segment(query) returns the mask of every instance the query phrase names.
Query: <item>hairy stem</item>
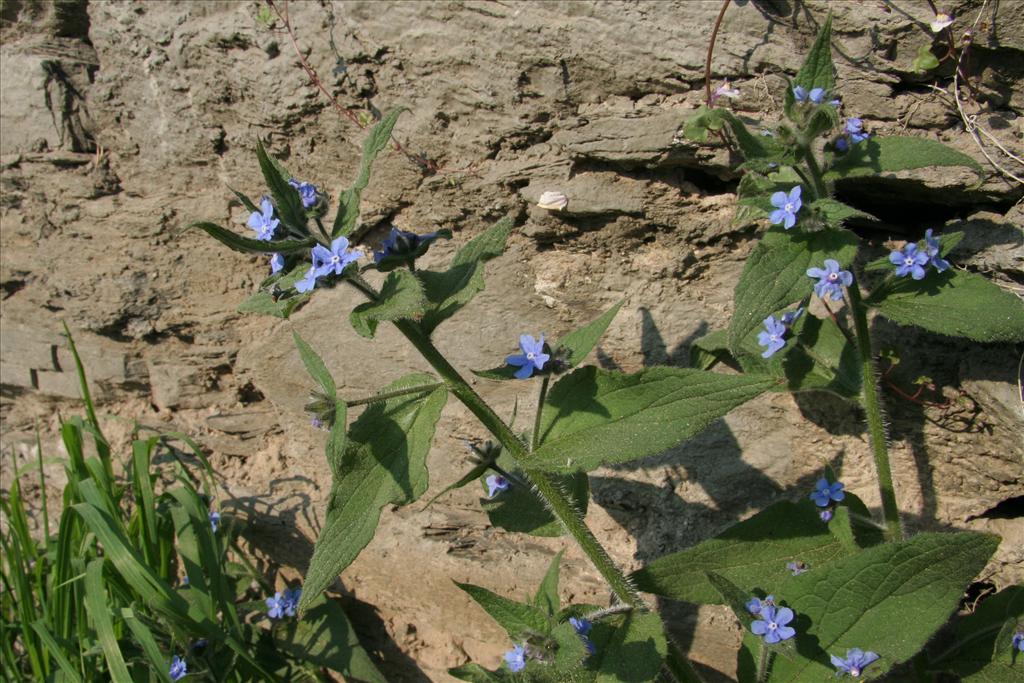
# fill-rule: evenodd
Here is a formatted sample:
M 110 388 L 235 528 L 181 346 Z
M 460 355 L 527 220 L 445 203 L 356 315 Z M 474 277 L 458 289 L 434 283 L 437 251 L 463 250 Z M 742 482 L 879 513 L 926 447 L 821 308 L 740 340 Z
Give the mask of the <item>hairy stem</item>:
M 351 407 L 389 400 L 388 399 L 410 394 L 424 393 L 445 385 L 442 381 L 419 386 L 406 388 L 388 392 L 379 393 L 375 395 L 361 399 L 349 400 L 345 401 L 347 407 Z
M 532 436 L 531 451 L 538 449 L 540 438 L 540 429 L 542 420 L 543 408 L 546 395 L 548 389 L 550 376 L 546 375 L 543 377 L 538 399 Z
M 824 183 L 823 176 L 820 168 L 812 150 L 808 146 L 806 153 L 805 159 L 814 184 L 814 190 L 817 198 L 824 198 L 828 196 L 827 188 Z
M 766 681 L 769 663 L 771 654 L 766 644 L 762 642 L 759 649 L 759 658 L 756 677 L 757 683 L 763 683 Z
M 902 538 L 902 532 L 894 489 L 887 445 L 887 441 L 877 376 L 874 365 L 866 311 L 856 280 L 847 288 L 854 325 L 861 365 L 862 383 L 862 404 L 866 412 L 869 436 L 876 469 L 884 519 L 886 527 L 886 535 L 891 541 Z

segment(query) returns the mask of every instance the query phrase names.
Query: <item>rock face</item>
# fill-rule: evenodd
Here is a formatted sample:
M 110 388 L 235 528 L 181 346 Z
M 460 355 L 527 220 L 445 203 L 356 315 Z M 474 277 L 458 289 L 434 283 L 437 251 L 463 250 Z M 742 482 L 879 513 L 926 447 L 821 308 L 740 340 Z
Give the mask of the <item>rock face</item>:
M 310 385 L 289 337 L 295 328 L 323 354 L 345 396 L 360 397 L 424 363 L 388 328 L 372 344 L 354 334 L 344 317 L 356 300 L 342 289 L 323 292 L 289 322 L 242 316 L 234 311 L 269 270 L 264 260 L 224 250 L 187 225 L 203 219 L 245 230 L 246 213 L 227 188 L 263 193 L 252 149 L 258 136 L 295 172 L 335 195 L 354 175 L 363 133 L 307 82 L 286 35 L 260 25 L 256 4 L 191 1 L 49 3 L 11 0 L 2 6 L 0 112 L 3 447 L 21 453 L 41 417 L 51 452 L 56 448 L 54 408 L 72 414 L 77 388 L 59 324 L 66 320 L 80 348 L 103 413 L 187 432 L 206 445 L 254 547 L 301 573 L 311 553 L 312 521 L 322 516 L 330 483 L 322 452 L 323 434 L 311 430 L 302 409 Z M 438 166 L 435 174 L 396 151 L 381 155 L 365 197 L 360 236 L 374 246 L 391 224 L 421 231 L 452 228 L 456 238 L 431 250 L 427 265 L 444 263 L 455 247 L 507 212 L 518 216 L 510 250 L 489 265 L 486 291 L 437 333 L 438 344 L 460 368 L 491 367 L 524 331 L 558 336 L 624 298 L 627 303 L 599 348 L 599 363 L 628 370 L 655 364 L 684 364 L 690 342 L 729 320 L 732 290 L 756 235 L 730 226 L 737 176 L 727 149 L 685 141 L 678 126 L 704 100 L 703 63 L 718 3 L 295 2 L 288 3 L 300 50 L 343 107 L 375 111 L 407 106 L 395 133 L 406 149 Z M 737 2 L 726 13 L 712 66 L 715 83 L 726 77 L 739 86 L 738 114 L 770 123 L 780 118 L 779 98 L 829 8 L 834 12 L 838 83 L 846 114 L 861 116 L 871 131 L 937 138 L 979 159 L 988 174 L 981 184 L 950 170 L 846 181 L 842 197 L 885 219 L 862 230 L 877 248 L 935 227 L 968 231 L 953 259 L 1019 291 L 1022 282 L 1021 183 L 1024 168 L 1000 151 L 1022 149 L 1024 4 L 960 1 L 953 9 L 966 25 L 982 12 L 969 67 L 979 95 L 962 106 L 986 152 L 965 130 L 948 90 L 939 93 L 909 66 L 918 47 L 931 41 L 927 3 Z M 862 419 L 845 404 L 826 398 L 772 395 L 752 401 L 692 441 L 656 458 L 595 473 L 589 522 L 619 562 L 630 567 L 698 542 L 777 499 L 803 497 L 826 459 L 841 467 L 847 488 L 877 505 Z M 355 605 L 367 639 L 385 655 L 389 680 L 448 680 L 443 670 L 470 657 L 493 665 L 508 646 L 498 628 L 450 582 L 471 581 L 512 596 L 534 589 L 554 552 L 567 546 L 563 598 L 601 602 L 607 594 L 582 555 L 564 540 L 522 537 L 490 528 L 471 486 L 433 504 L 385 511 L 377 537 L 341 578 Z M 911 529 L 966 528 L 994 530 L 1006 539 L 985 576 L 999 585 L 1024 580 L 1021 524 L 996 505 L 1024 494 L 1022 406 L 1017 389 L 1018 348 L 975 345 L 877 323 L 878 338 L 905 360 L 886 380 L 901 392 L 927 374 L 938 387 L 924 407 L 888 391 L 898 495 Z M 679 641 L 712 670 L 735 675 L 731 649 L 740 636 L 726 612 L 672 608 Z M 472 417 L 454 401 L 446 409 L 429 462 L 433 495 L 468 469 L 464 440 L 484 436 Z M 506 414 L 532 399 L 532 389 L 480 382 L 479 390 Z M 532 205 L 548 189 L 570 197 L 565 212 L 547 212 Z

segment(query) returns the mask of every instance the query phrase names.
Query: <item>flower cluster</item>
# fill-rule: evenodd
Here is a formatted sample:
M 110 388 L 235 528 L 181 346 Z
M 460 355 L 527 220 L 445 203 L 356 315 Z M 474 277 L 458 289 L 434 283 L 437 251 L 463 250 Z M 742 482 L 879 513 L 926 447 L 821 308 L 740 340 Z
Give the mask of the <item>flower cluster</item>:
M 327 275 L 341 275 L 348 266 L 364 256 L 363 252 L 349 249 L 349 240 L 345 237 L 338 237 L 332 241 L 330 249 L 318 244 L 312 251 L 312 265 L 306 276 L 295 284 L 295 290 L 304 293 L 310 291 L 314 288 L 318 279 Z
M 762 636 L 765 644 L 774 644 L 793 637 L 796 633 L 795 629 L 787 625 L 795 618 L 792 610 L 786 607 L 778 608 L 773 604 L 764 602 L 757 613 L 760 618 L 751 622 L 751 631 L 756 635 Z
M 801 195 L 802 191 L 802 187 L 798 185 L 792 188 L 788 194 L 781 191 L 775 192 L 770 199 L 772 205 L 777 209 L 771 213 L 769 217 L 770 222 L 775 225 L 781 224 L 787 230 L 793 227 L 797 220 L 797 214 L 800 210 L 802 206 Z
M 848 674 L 852 677 L 859 677 L 865 668 L 873 662 L 879 659 L 879 655 L 871 651 L 865 652 L 858 648 L 851 648 L 847 650 L 846 659 L 840 658 L 834 655 L 829 655 L 832 663 L 837 669 L 836 676 Z
M 174 656 L 170 665 L 168 673 L 171 680 L 174 681 L 179 681 L 187 675 L 187 666 L 185 660 L 177 656 Z
M 276 592 L 273 598 L 266 598 L 265 602 L 268 607 L 268 616 L 272 619 L 280 619 L 286 616 L 291 617 L 295 616 L 301 594 L 301 588 L 294 589 L 286 589 L 282 592 Z
M 522 353 L 508 356 L 505 361 L 508 365 L 520 367 L 513 375 L 518 379 L 526 379 L 532 376 L 535 371 L 541 371 L 551 356 L 544 352 L 544 334 L 540 335 L 539 341 L 530 335 L 525 334 L 520 336 L 519 344 Z
M 932 265 L 940 274 L 950 267 L 950 263 L 941 257 L 940 240 L 933 235 L 933 231 L 930 229 L 926 231 L 924 249 L 921 249 L 918 243 L 909 243 L 901 250 L 892 251 L 889 257 L 890 262 L 897 267 L 896 272 L 897 277 L 903 277 L 909 274 L 915 280 L 922 280 L 926 274 L 925 266 Z
M 510 483 L 506 477 L 498 474 L 491 474 L 484 480 L 488 488 L 488 498 L 494 498 L 497 493 L 507 490 L 510 486 Z
M 844 133 L 835 141 L 834 145 L 835 149 L 841 152 L 847 152 L 852 145 L 855 145 L 869 138 L 869 134 L 863 130 L 863 121 L 859 118 L 852 117 L 846 119 L 844 126 Z
M 800 308 L 795 311 L 784 313 L 778 322 L 773 315 L 764 320 L 765 331 L 759 332 L 758 339 L 759 345 L 767 347 L 762 353 L 762 357 L 767 359 L 786 345 L 785 336 L 788 329 L 802 313 L 804 309 Z
M 592 628 L 592 624 L 589 620 L 582 618 L 570 617 L 569 622 L 580 637 L 584 644 L 589 654 L 593 655 L 596 651 L 596 647 L 593 642 L 589 639 L 589 634 Z
M 853 281 L 852 272 L 840 270 L 839 262 L 827 258 L 824 262 L 825 269 L 813 267 L 806 271 L 807 276 L 820 279 L 814 286 L 814 291 L 817 296 L 822 299 L 828 298 L 834 301 L 841 301 L 843 296 L 843 287 L 851 285 Z

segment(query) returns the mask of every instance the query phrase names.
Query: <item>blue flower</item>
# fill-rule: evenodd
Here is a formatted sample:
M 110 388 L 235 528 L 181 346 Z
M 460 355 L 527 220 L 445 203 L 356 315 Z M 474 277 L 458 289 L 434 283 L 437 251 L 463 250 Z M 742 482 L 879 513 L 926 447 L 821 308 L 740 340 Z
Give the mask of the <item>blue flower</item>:
M 803 562 L 798 560 L 787 563 L 786 566 L 791 572 L 793 576 L 797 576 L 804 573 L 808 570 L 808 566 Z
M 277 218 L 273 218 L 274 208 L 271 202 L 268 198 L 264 197 L 261 201 L 261 211 L 251 213 L 247 223 L 249 227 L 257 232 L 256 240 L 268 241 L 272 240 L 276 229 L 280 222 Z
M 275 253 L 271 256 L 270 263 L 273 275 L 279 272 L 283 269 L 285 264 L 285 260 L 283 255 L 279 253 Z
M 940 240 L 933 236 L 933 229 L 928 229 L 925 234 L 926 252 L 929 257 L 931 265 L 935 267 L 938 272 L 943 272 L 950 267 L 950 263 L 941 257 L 940 246 Z
M 801 86 L 795 86 L 792 91 L 795 101 L 799 102 L 803 102 L 807 100 L 807 93 L 806 89 Z
M 504 658 L 510 670 L 514 673 L 521 671 L 525 668 L 526 649 L 521 645 L 517 645 L 512 649 L 504 654 Z
M 816 487 L 809 497 L 819 507 L 827 507 L 831 501 L 841 502 L 845 497 L 844 488 L 844 484 L 838 481 L 830 484 L 827 479 L 823 478 L 816 483 Z
M 910 243 L 905 246 L 903 251 L 895 251 L 891 252 L 889 259 L 891 263 L 897 266 L 896 273 L 897 277 L 903 277 L 910 274 L 914 280 L 922 280 L 925 276 L 925 270 L 924 266 L 929 263 L 930 258 L 927 252 L 919 251 L 917 243 Z
M 596 647 L 589 638 L 588 635 L 592 628 L 592 624 L 589 620 L 582 618 L 570 617 L 569 622 L 573 627 L 583 642 L 589 654 L 593 655 L 596 651 Z
M 858 648 L 851 648 L 847 650 L 846 659 L 840 658 L 834 655 L 829 655 L 832 663 L 837 669 L 836 676 L 848 674 L 852 677 L 859 677 L 863 671 L 863 669 L 875 661 L 879 659 L 879 655 L 871 651 L 865 652 Z
M 305 277 L 296 283 L 295 288 L 300 292 L 306 292 L 315 288 L 316 280 L 325 275 L 341 275 L 347 266 L 364 256 L 363 252 L 349 249 L 349 240 L 345 237 L 338 237 L 332 241 L 330 249 L 318 244 L 312 251 L 312 265 Z
M 503 475 L 491 474 L 485 480 L 485 482 L 488 487 L 488 498 L 493 498 L 496 494 L 509 488 L 510 484 L 508 480 Z
M 826 95 L 826 91 L 822 88 L 813 88 L 809 93 L 808 97 L 811 102 L 815 104 L 820 104 L 823 102 Z
M 786 625 L 794 619 L 794 613 L 788 608 L 777 609 L 773 606 L 765 606 L 760 612 L 761 619 L 752 622 L 751 629 L 754 634 L 762 636 L 766 644 L 773 644 L 791 638 L 795 635 L 795 629 Z
M 520 347 L 522 354 L 508 356 L 505 360 L 507 364 L 521 367 L 513 375 L 519 379 L 530 378 L 535 370 L 542 370 L 546 362 L 550 359 L 550 355 L 543 352 L 544 342 L 544 335 L 539 336 L 541 340 L 537 341 L 530 335 L 523 334 L 520 338 Z
M 834 514 L 831 508 L 820 511 L 819 516 L 822 521 L 826 523 L 830 521 L 833 518 Z
M 745 605 L 749 612 L 754 615 L 759 615 L 764 608 L 774 606 L 775 604 L 773 595 L 769 595 L 762 600 L 756 597 L 752 597 Z
M 826 259 L 824 263 L 825 269 L 815 267 L 809 268 L 806 272 L 807 276 L 820 279 L 814 286 L 814 292 L 821 299 L 829 298 L 835 301 L 841 301 L 843 294 L 842 286 L 848 286 L 852 284 L 853 278 L 850 271 L 840 271 L 838 262 L 832 259 Z
M 758 336 L 758 344 L 768 348 L 761 354 L 763 358 L 768 358 L 784 347 L 786 343 L 783 337 L 787 328 L 781 323 L 775 320 L 774 316 L 770 316 L 764 320 L 765 331 L 760 332 Z
M 319 199 L 319 195 L 317 189 L 313 184 L 305 182 L 300 182 L 293 178 L 287 182 L 298 191 L 303 207 L 308 209 L 314 206 Z
M 172 681 L 179 681 L 187 675 L 187 666 L 185 661 L 178 656 L 174 656 L 169 669 L 169 675 Z
M 213 533 L 216 533 L 221 519 L 221 516 L 219 512 L 214 511 L 209 513 L 209 519 Z
M 426 253 L 432 243 L 440 237 L 450 235 L 450 231 L 433 232 L 422 235 L 392 227 L 389 236 L 381 243 L 381 250 L 374 253 L 374 260 L 380 270 L 385 272 L 412 261 Z
M 845 124 L 845 132 L 850 138 L 853 144 L 856 144 L 869 138 L 869 134 L 863 131 L 863 121 L 859 118 L 851 117 L 846 119 Z
M 287 589 L 283 592 L 276 592 L 274 597 L 264 600 L 268 607 L 268 616 L 272 619 L 280 619 L 286 616 L 291 617 L 295 616 L 299 600 L 301 596 L 301 589 L 298 588 L 294 589 Z
M 775 225 L 782 224 L 787 230 L 793 227 L 797 219 L 797 214 L 802 207 L 801 196 L 802 189 L 799 185 L 792 188 L 788 195 L 784 192 L 780 191 L 776 192 L 772 195 L 770 200 L 772 205 L 777 209 L 770 214 L 770 222 Z
M 784 313 L 780 319 L 782 325 L 789 327 L 800 317 L 804 309 L 801 307 L 794 311 Z
M 1011 647 L 1021 652 L 1024 652 L 1024 632 L 1018 632 L 1014 634 L 1011 643 Z

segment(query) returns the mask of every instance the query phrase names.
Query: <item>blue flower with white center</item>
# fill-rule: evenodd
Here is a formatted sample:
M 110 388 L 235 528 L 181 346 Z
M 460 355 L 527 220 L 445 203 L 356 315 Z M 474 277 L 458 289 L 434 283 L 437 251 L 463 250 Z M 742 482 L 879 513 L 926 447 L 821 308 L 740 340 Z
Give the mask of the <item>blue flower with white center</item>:
M 493 498 L 498 493 L 506 490 L 510 487 L 510 483 L 506 477 L 496 474 L 491 474 L 484 480 L 488 488 L 488 498 Z
M 582 618 L 570 617 L 569 622 L 580 637 L 584 644 L 589 654 L 593 655 L 596 651 L 596 647 L 588 636 L 592 628 L 592 624 L 589 620 Z
M 187 666 L 185 661 L 178 656 L 174 656 L 169 668 L 169 676 L 172 681 L 179 681 L 187 675 Z
M 797 218 L 797 214 L 800 210 L 802 206 L 801 195 L 803 189 L 799 185 L 792 188 L 787 196 L 786 192 L 779 191 L 774 193 L 770 198 L 771 204 L 777 209 L 770 214 L 770 222 L 775 225 L 782 224 L 787 231 L 795 225 Z
M 293 178 L 287 182 L 298 191 L 304 209 L 308 209 L 314 206 L 319 201 L 319 194 L 316 187 L 312 183 L 301 182 Z
M 274 597 L 265 599 L 265 602 L 268 607 L 268 616 L 272 619 L 280 619 L 286 616 L 291 617 L 295 616 L 299 600 L 301 596 L 301 589 L 297 588 L 295 589 L 287 589 L 283 592 L 276 592 Z
M 810 494 L 809 498 L 819 507 L 827 507 L 833 501 L 839 502 L 845 498 L 844 488 L 844 484 L 838 481 L 830 484 L 827 479 L 823 478 L 816 483 L 815 490 Z
M 285 260 L 283 255 L 279 253 L 275 253 L 271 256 L 270 263 L 273 275 L 279 272 L 283 269 L 285 264 Z
M 794 619 L 794 613 L 788 608 L 777 609 L 773 606 L 767 606 L 762 608 L 759 615 L 763 618 L 751 622 L 751 630 L 756 635 L 762 636 L 766 644 L 773 644 L 791 638 L 795 635 L 795 629 L 786 625 Z
M 806 272 L 807 276 L 820 279 L 814 286 L 814 291 L 817 296 L 822 299 L 830 298 L 834 301 L 841 301 L 843 296 L 843 287 L 852 285 L 853 279 L 851 272 L 840 270 L 838 261 L 831 259 L 826 259 L 824 263 L 825 269 L 815 267 L 809 268 Z
M 209 513 L 209 519 L 213 533 L 217 532 L 219 524 L 221 520 L 221 516 L 219 512 L 215 511 Z
M 792 576 L 797 576 L 802 574 L 808 571 L 808 565 L 802 561 L 797 560 L 787 563 L 786 566 L 791 572 Z
M 267 197 L 261 199 L 260 212 L 255 212 L 251 213 L 247 223 L 249 227 L 257 232 L 256 240 L 269 241 L 273 239 L 275 230 L 281 221 L 273 217 L 274 212 L 274 208 L 271 202 Z
M 933 235 L 933 229 L 928 229 L 925 234 L 925 240 L 926 246 L 925 250 L 930 260 L 931 265 L 935 267 L 938 272 L 943 272 L 950 267 L 950 263 L 941 257 L 940 244 L 940 240 Z
M 860 677 L 865 667 L 879 659 L 879 655 L 871 651 L 865 652 L 858 648 L 851 648 L 847 650 L 846 659 L 840 658 L 834 655 L 830 655 L 831 663 L 838 668 L 835 675 L 840 676 L 844 674 L 848 674 L 852 677 Z
M 902 251 L 895 251 L 891 252 L 889 259 L 891 263 L 897 266 L 896 273 L 897 277 L 903 277 L 909 274 L 915 280 L 922 280 L 926 275 L 924 266 L 929 263 L 930 258 L 927 252 L 919 251 L 917 243 L 911 243 L 906 245 Z
M 531 377 L 534 371 L 542 370 L 546 362 L 550 359 L 550 355 L 543 352 L 544 344 L 544 337 L 542 333 L 538 342 L 533 336 L 525 334 L 520 336 L 520 348 L 523 354 L 511 355 L 506 358 L 506 363 L 521 368 L 514 373 L 515 378 L 524 379 Z
M 312 251 L 312 265 L 306 276 L 295 284 L 296 291 L 307 292 L 314 289 L 317 279 L 326 275 L 341 275 L 345 268 L 360 258 L 364 256 L 363 252 L 349 249 L 349 240 L 345 237 L 338 237 L 332 241 L 330 249 L 318 244 Z
M 517 673 L 525 668 L 526 662 L 526 651 L 524 646 L 520 645 L 516 645 L 513 649 L 504 654 L 504 659 L 512 673 Z
M 767 347 L 765 351 L 761 354 L 763 358 L 768 358 L 784 347 L 786 343 L 784 337 L 787 328 L 782 323 L 775 320 L 774 316 L 770 316 L 764 320 L 765 331 L 760 332 L 758 336 L 758 341 L 759 345 Z

